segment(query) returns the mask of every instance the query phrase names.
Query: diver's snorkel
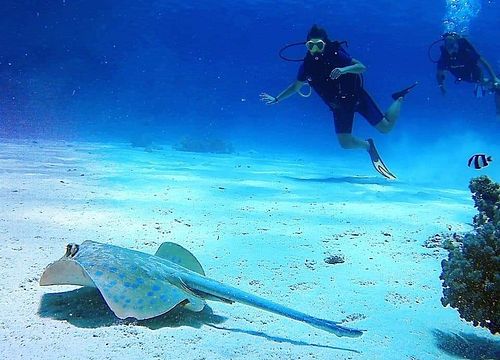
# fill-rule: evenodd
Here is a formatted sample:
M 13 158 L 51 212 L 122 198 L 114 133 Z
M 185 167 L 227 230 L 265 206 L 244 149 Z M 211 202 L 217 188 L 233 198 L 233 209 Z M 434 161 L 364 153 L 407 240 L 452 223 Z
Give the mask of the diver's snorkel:
M 430 61 L 434 63 L 438 63 L 439 59 L 439 56 L 437 59 L 433 58 L 431 52 L 436 44 L 440 43 L 441 42 L 445 40 L 442 38 L 431 43 L 428 47 L 428 57 Z
M 304 61 L 304 58 L 290 58 L 283 55 L 283 52 L 288 49 L 295 46 L 301 45 L 305 45 L 308 43 L 305 41 L 301 41 L 303 42 L 299 42 L 288 44 L 284 46 L 280 49 L 278 54 L 280 58 L 286 61 L 295 62 L 300 62 Z M 333 44 L 337 46 L 346 45 L 344 46 L 348 47 L 347 41 L 334 41 L 326 40 L 325 43 L 328 44 Z
M 300 62 L 304 61 L 304 58 L 296 59 L 289 58 L 283 55 L 283 52 L 289 48 L 295 46 L 301 45 L 305 45 L 306 42 L 295 42 L 297 43 L 293 43 L 283 46 L 279 51 L 279 57 L 284 60 L 286 61 L 295 62 Z

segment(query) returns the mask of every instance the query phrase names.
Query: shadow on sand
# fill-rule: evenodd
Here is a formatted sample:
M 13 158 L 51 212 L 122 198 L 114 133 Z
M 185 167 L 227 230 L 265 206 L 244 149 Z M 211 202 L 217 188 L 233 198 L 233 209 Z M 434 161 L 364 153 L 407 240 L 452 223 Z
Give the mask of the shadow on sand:
M 321 178 L 322 177 L 314 178 L 301 178 L 288 176 L 284 176 L 285 178 L 296 181 L 305 182 L 335 183 L 349 183 L 353 184 L 374 185 L 380 185 L 391 186 L 395 184 L 394 182 L 380 177 L 358 176 L 331 177 Z
M 315 344 L 283 338 L 271 336 L 261 332 L 242 329 L 226 328 L 217 326 L 228 319 L 214 314 L 212 309 L 208 305 L 200 312 L 194 312 L 178 307 L 163 315 L 151 319 L 143 320 L 126 319 L 122 320 L 117 318 L 107 305 L 97 289 L 89 287 L 82 287 L 75 290 L 57 293 L 47 293 L 42 296 L 38 312 L 41 317 L 65 321 L 79 328 L 92 328 L 107 327 L 120 324 L 132 324 L 146 327 L 152 330 L 156 330 L 167 327 L 173 328 L 184 326 L 196 328 L 200 328 L 205 325 L 216 329 L 221 330 L 261 337 L 271 341 L 282 343 L 288 343 L 294 345 L 309 346 L 354 352 L 359 352 L 352 349 Z
M 307 346 L 337 350 L 352 352 L 357 353 L 361 353 L 360 351 L 353 349 L 337 347 L 326 345 L 314 344 L 302 341 L 298 341 L 285 338 L 267 335 L 266 333 L 258 331 L 247 330 L 231 328 L 217 326 L 212 324 L 207 325 L 215 329 L 229 331 L 237 333 L 243 333 L 263 338 L 270 341 L 281 343 L 286 343 L 291 344 L 297 346 Z
M 151 319 L 143 320 L 128 319 L 122 320 L 116 317 L 107 305 L 97 289 L 89 287 L 83 287 L 75 290 L 58 293 L 47 293 L 42 296 L 38 313 L 42 317 L 51 318 L 57 320 L 64 320 L 77 327 L 84 328 L 91 328 L 106 327 L 118 324 L 134 324 L 156 330 L 165 327 L 172 327 L 188 326 L 196 328 L 200 328 L 204 325 L 209 324 L 219 324 L 224 322 L 226 318 L 214 314 L 211 308 L 207 305 L 200 313 L 193 312 L 177 307 L 165 314 Z
M 463 359 L 477 360 L 496 359 L 500 359 L 500 341 L 490 339 L 478 336 L 474 334 L 460 332 L 459 334 L 453 333 L 449 333 L 438 330 L 434 330 L 433 333 L 437 347 L 444 352 L 450 355 Z

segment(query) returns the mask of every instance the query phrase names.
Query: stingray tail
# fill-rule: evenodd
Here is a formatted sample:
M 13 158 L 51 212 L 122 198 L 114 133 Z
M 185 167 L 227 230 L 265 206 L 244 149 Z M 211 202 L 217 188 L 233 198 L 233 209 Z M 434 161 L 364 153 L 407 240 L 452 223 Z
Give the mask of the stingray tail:
M 318 328 L 325 331 L 332 333 L 340 337 L 359 337 L 363 334 L 363 330 L 353 329 L 342 326 L 336 322 L 312 317 L 305 320 L 308 323 L 314 327 Z

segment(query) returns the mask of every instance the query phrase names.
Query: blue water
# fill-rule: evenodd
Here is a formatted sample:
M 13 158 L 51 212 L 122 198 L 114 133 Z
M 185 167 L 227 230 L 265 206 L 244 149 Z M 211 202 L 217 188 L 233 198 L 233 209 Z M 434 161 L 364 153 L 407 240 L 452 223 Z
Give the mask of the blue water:
M 438 161 L 470 141 L 475 144 L 460 157 L 449 161 L 455 163 L 474 152 L 498 152 L 496 145 L 500 127 L 491 95 L 480 99 L 473 98 L 471 84 L 454 85 L 451 76 L 447 77 L 448 96 L 442 98 L 436 86 L 435 66 L 427 57 L 428 46 L 445 31 L 453 30 L 466 34 L 482 55 L 500 72 L 500 59 L 498 49 L 500 6 L 497 2 L 475 0 L 419 2 L 370 1 L 347 3 L 320 1 L 305 5 L 301 2 L 241 1 L 201 1 L 195 5 L 173 1 L 10 1 L 3 2 L 3 19 L 0 25 L 0 137 L 33 137 L 103 141 L 129 141 L 135 134 L 144 133 L 162 143 L 174 143 L 184 136 L 216 138 L 233 143 L 236 150 L 259 149 L 352 156 L 338 148 L 330 112 L 316 95 L 306 100 L 296 96 L 277 106 L 265 107 L 257 96 L 263 91 L 276 95 L 296 78 L 298 64 L 282 61 L 276 53 L 284 44 L 303 40 L 312 24 L 317 23 L 326 28 L 331 38 L 348 41 L 350 54 L 366 64 L 365 86 L 383 110 L 389 106 L 391 93 L 417 80 L 420 84 L 405 102 L 400 122 L 389 136 L 381 136 L 360 117 L 355 121 L 354 133 L 363 137 L 374 136 L 389 160 L 407 163 L 417 148 L 427 149 Z M 292 50 L 291 55 L 304 53 Z

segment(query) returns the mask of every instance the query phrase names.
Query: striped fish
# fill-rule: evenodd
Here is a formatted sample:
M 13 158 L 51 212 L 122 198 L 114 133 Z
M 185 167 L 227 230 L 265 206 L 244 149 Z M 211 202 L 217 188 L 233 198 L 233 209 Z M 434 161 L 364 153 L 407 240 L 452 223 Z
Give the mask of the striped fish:
M 471 156 L 468 161 L 468 165 L 469 167 L 473 167 L 478 170 L 484 167 L 487 167 L 492 160 L 492 157 L 484 154 L 476 154 L 472 156 Z

